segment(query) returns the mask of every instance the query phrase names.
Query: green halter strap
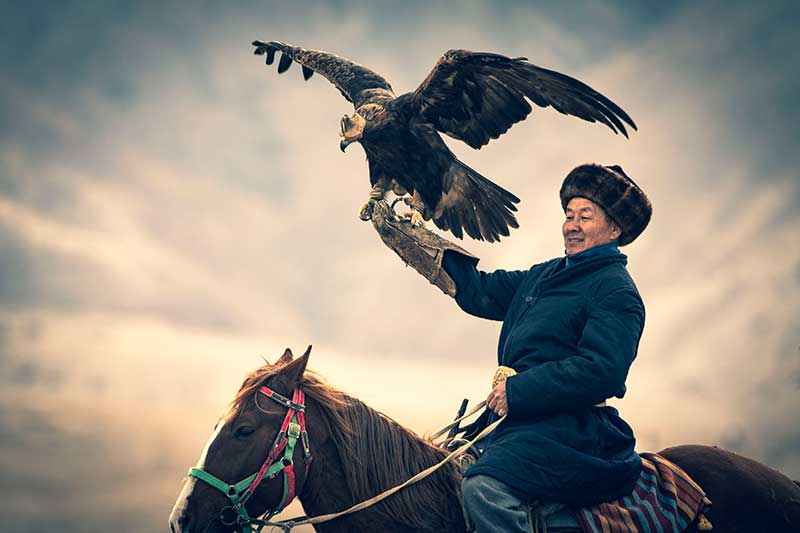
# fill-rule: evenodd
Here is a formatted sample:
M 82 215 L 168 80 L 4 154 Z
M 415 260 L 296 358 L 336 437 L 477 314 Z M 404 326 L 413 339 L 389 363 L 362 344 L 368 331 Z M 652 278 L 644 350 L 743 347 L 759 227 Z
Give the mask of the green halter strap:
M 248 514 L 244 506 L 264 478 L 273 478 L 283 471 L 283 493 L 280 503 L 267 515 L 267 521 L 280 512 L 294 499 L 296 493 L 293 455 L 298 439 L 302 439 L 307 474 L 311 459 L 305 423 L 304 410 L 304 393 L 299 389 L 294 389 L 292 401 L 264 386 L 258 390 L 289 409 L 272 446 L 271 450 L 259 471 L 234 484 L 229 484 L 200 468 L 190 468 L 188 475 L 201 480 L 220 491 L 229 498 L 231 505 L 222 509 L 218 518 L 225 525 L 240 524 L 243 533 L 253 533 L 252 519 Z M 264 524 L 256 525 L 256 533 L 261 531 Z

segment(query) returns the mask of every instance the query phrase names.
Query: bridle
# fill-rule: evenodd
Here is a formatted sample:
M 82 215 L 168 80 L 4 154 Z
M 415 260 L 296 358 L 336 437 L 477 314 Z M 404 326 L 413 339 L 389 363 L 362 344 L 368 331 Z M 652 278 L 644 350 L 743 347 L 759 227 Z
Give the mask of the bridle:
M 299 438 L 303 448 L 306 477 L 313 458 L 310 450 L 305 418 L 304 392 L 298 388 L 293 389 L 293 398 L 290 400 L 265 386 L 261 386 L 258 391 L 288 409 L 280 429 L 265 460 L 257 472 L 234 484 L 229 484 L 200 468 L 191 468 L 188 475 L 203 481 L 220 491 L 229 498 L 231 505 L 224 507 L 217 517 L 225 526 L 240 525 L 243 533 L 252 533 L 254 523 L 256 532 L 260 532 L 266 522 L 285 508 L 296 496 L 296 478 L 294 470 L 293 454 Z M 266 519 L 256 519 L 249 516 L 246 510 L 245 505 L 264 478 L 274 478 L 281 472 L 283 472 L 283 496 L 275 508 L 266 512 Z

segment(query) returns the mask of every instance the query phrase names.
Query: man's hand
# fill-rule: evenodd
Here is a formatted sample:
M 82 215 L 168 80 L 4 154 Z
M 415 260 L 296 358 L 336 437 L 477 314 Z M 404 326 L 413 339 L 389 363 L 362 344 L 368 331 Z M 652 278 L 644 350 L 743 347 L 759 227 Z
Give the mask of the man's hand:
M 487 406 L 499 416 L 505 416 L 508 412 L 508 407 L 506 393 L 506 385 L 505 380 L 503 380 L 495 386 L 495 388 L 490 393 L 487 398 Z

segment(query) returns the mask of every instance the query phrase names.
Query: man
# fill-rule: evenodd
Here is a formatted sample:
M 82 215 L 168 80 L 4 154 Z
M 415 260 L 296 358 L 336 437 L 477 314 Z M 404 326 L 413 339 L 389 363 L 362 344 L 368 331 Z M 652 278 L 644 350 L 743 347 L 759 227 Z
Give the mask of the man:
M 625 266 L 628 259 L 617 249 L 634 241 L 649 223 L 652 209 L 646 194 L 617 166 L 581 165 L 568 174 L 559 192 L 566 219 L 562 226 L 566 256 L 535 265 L 528 271 L 479 272 L 473 259 L 450 251 L 444 252 L 443 267 L 455 283 L 457 304 L 466 312 L 482 318 L 503 321 L 498 348 L 498 363 L 517 372 L 495 387 L 486 400 L 495 417 L 509 415 L 488 439 L 482 456 L 466 473 L 462 488 L 465 506 L 478 531 L 529 531 L 526 503 L 536 499 L 584 507 L 630 494 L 642 468 L 632 431 L 613 407 L 604 406 L 607 398 L 624 396 L 627 373 L 635 358 L 646 315 L 639 293 Z

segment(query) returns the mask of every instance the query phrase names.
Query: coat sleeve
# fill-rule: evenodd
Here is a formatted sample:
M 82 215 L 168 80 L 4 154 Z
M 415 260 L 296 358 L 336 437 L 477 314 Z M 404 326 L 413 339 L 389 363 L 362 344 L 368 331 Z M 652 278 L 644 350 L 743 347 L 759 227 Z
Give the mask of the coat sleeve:
M 455 299 L 460 308 L 466 312 L 478 317 L 494 320 L 503 320 L 514 296 L 526 275 L 526 271 L 514 271 L 498 270 L 488 273 L 477 270 L 473 262 L 458 254 L 445 252 L 442 265 L 446 272 L 453 280 L 456 286 L 456 294 Z
M 645 314 L 644 307 L 637 291 L 632 287 L 616 288 L 592 304 L 575 354 L 562 359 L 546 362 L 509 377 L 505 385 L 510 415 L 543 416 L 590 407 L 604 401 L 623 390 L 628 371 L 636 355 L 644 324 Z

